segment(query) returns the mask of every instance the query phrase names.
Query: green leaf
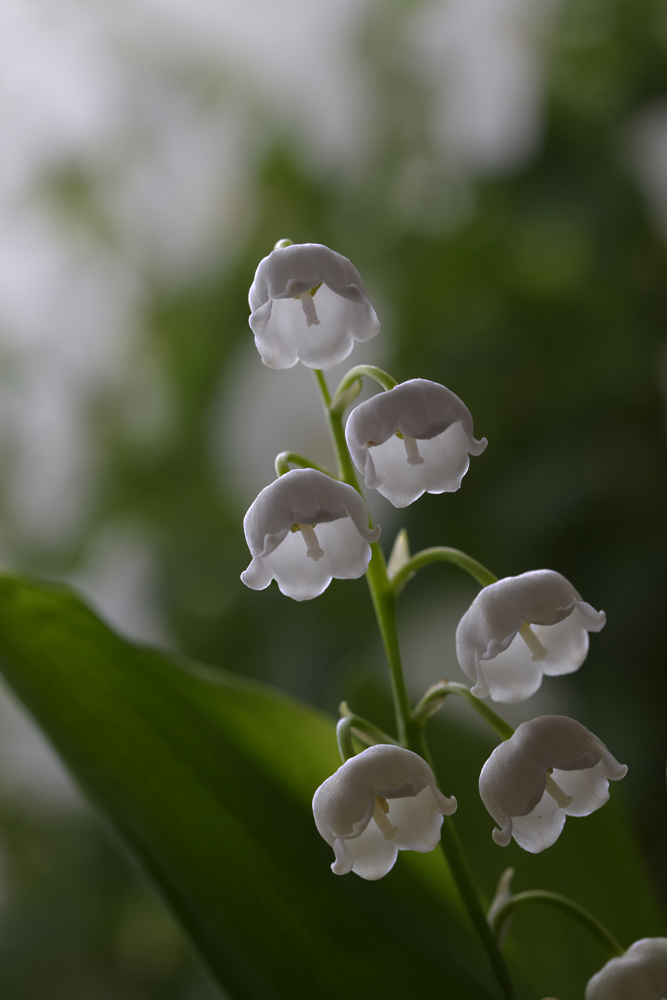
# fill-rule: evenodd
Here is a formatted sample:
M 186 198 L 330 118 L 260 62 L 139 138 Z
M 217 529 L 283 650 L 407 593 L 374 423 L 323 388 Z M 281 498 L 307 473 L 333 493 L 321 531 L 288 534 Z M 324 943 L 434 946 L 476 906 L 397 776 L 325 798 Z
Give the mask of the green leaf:
M 329 870 L 332 852 L 316 833 L 309 804 L 314 790 L 338 765 L 333 721 L 287 698 L 230 674 L 185 664 L 168 655 L 126 642 L 101 622 L 71 590 L 15 577 L 0 577 L 0 666 L 11 687 L 40 724 L 112 832 L 161 891 L 218 982 L 231 997 L 264 1000 L 302 996 L 359 998 L 377 994 L 389 1000 L 446 987 L 448 995 L 484 999 L 498 996 L 484 958 L 460 908 L 439 852 L 428 855 L 401 854 L 393 872 L 379 883 L 367 883 L 353 875 L 336 877 Z

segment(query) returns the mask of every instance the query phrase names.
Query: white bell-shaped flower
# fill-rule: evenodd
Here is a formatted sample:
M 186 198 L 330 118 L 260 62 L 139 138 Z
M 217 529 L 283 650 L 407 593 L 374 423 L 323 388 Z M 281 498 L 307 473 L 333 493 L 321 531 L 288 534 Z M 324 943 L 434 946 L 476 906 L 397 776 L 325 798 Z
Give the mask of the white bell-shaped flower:
M 495 749 L 483 767 L 479 781 L 480 794 L 485 806 L 500 828 L 493 830 L 493 838 L 498 845 L 507 846 L 512 836 L 520 846 L 531 853 L 538 853 L 555 843 L 563 828 L 566 816 L 585 816 L 600 808 L 609 798 L 608 782 L 619 780 L 627 773 L 627 767 L 619 763 L 596 736 L 575 720 L 562 716 L 542 716 L 520 725 L 512 736 Z
M 331 867 L 335 874 L 342 875 L 353 871 L 364 879 L 375 880 L 387 874 L 394 865 L 399 849 L 428 853 L 438 845 L 444 815 L 450 815 L 456 811 L 457 803 L 455 797 L 447 798 L 438 790 L 432 769 L 420 756 L 399 746 L 384 744 L 370 747 L 346 762 L 318 788 L 313 799 L 314 816 L 318 831 L 335 852 L 335 860 Z
M 363 499 L 355 489 L 317 470 L 303 469 L 289 471 L 264 489 L 250 507 L 244 519 L 244 529 L 252 560 L 240 578 L 249 587 L 256 590 L 265 589 L 275 578 L 282 593 L 298 601 L 314 598 L 325 590 L 333 578 L 346 579 L 358 578 L 366 572 L 371 556 L 370 543 L 378 540 L 380 527 L 369 529 L 369 514 Z
M 351 413 L 346 426 L 346 439 L 354 462 L 364 477 L 366 486 L 377 490 L 399 509 L 411 504 L 425 492 L 436 494 L 458 490 L 469 465 L 469 455 L 479 455 L 487 447 L 486 439 L 476 440 L 473 435 L 473 420 L 467 407 L 455 394 L 440 384 L 424 379 L 415 379 L 400 384 L 361 403 Z
M 351 353 L 355 341 L 367 341 L 380 331 L 380 323 L 367 295 L 359 272 L 347 258 L 320 244 L 296 244 L 275 249 L 259 263 L 249 294 L 251 314 L 249 321 L 262 360 L 269 368 L 280 369 L 292 368 L 299 360 L 309 368 L 329 369 L 341 362 Z
M 597 632 L 605 625 L 605 614 L 583 601 L 572 585 L 560 574 L 551 570 L 537 570 L 501 580 L 482 589 L 459 623 L 456 635 L 457 658 L 464 673 L 475 682 L 471 692 L 478 697 L 505 703 L 519 702 L 529 697 L 540 687 L 543 675 L 552 676 L 568 674 L 577 670 L 585 659 L 589 646 L 588 632 Z
M 585 993 L 585 1000 L 663 1000 L 667 995 L 667 938 L 644 938 L 632 944 L 623 955 L 612 959 L 588 982 Z

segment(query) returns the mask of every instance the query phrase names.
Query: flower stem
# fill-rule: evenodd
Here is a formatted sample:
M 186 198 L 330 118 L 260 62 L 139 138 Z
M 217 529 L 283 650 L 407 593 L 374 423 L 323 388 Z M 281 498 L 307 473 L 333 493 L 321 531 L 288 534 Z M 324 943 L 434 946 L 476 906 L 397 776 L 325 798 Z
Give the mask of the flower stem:
M 387 392 L 398 384 L 390 375 L 378 367 L 370 365 L 358 365 L 349 370 L 341 381 L 334 395 L 331 407 L 334 412 L 342 412 L 341 405 L 343 409 L 355 398 L 350 398 L 349 394 L 355 383 L 360 383 L 354 394 L 355 397 L 361 389 L 361 378 L 366 377 L 371 378 Z
M 352 740 L 352 735 L 368 746 L 380 744 L 390 744 L 397 745 L 396 741 L 391 737 L 366 719 L 349 713 L 346 703 L 342 702 L 341 709 L 344 713 L 337 725 L 337 739 L 340 753 L 344 762 L 356 754 Z
M 392 689 L 399 741 L 407 748 L 418 752 L 414 742 L 419 741 L 420 727 L 413 719 L 402 667 L 396 616 L 396 596 L 387 575 L 385 558 L 379 543 L 375 543 L 371 546 L 372 556 L 366 576 L 391 675 Z
M 388 578 L 385 557 L 378 542 L 371 545 L 372 555 L 366 576 L 390 671 L 398 736 L 402 744 L 420 755 L 431 764 L 422 724 L 414 718 L 410 708 L 402 667 L 396 617 L 397 591 L 393 581 Z M 500 949 L 486 917 L 484 906 L 463 851 L 452 819 L 445 816 L 442 829 L 441 846 L 464 905 L 476 930 L 500 985 L 505 1000 L 515 1000 L 515 992 Z M 331 398 L 323 373 L 316 369 L 315 374 L 322 398 L 325 414 L 336 453 L 341 479 L 361 493 L 355 469 L 347 447 L 341 413 L 332 411 Z M 341 752 L 346 752 L 349 748 L 344 742 Z
M 390 671 L 398 737 L 402 744 L 411 750 L 415 739 L 419 737 L 419 725 L 413 721 L 403 673 L 396 621 L 396 595 L 387 574 L 385 557 L 378 542 L 371 545 L 372 555 L 366 576 Z M 348 451 L 341 414 L 332 412 L 331 399 L 324 375 L 320 370 L 315 370 L 315 375 L 321 394 L 325 413 L 337 458 L 340 478 L 361 493 L 355 469 Z
M 324 411 L 337 459 L 340 479 L 361 493 L 355 470 L 347 445 L 341 415 L 333 413 L 331 407 L 331 398 L 324 375 L 321 370 L 315 369 L 314 373 L 322 399 Z
M 328 469 L 299 454 L 291 452 L 285 451 L 280 453 L 276 456 L 275 463 L 276 474 L 279 477 L 290 471 L 290 466 L 296 466 L 302 469 L 307 468 L 319 471 L 329 476 L 333 475 Z
M 475 696 L 466 685 L 455 682 L 442 681 L 432 686 L 422 698 L 413 711 L 413 719 L 423 724 L 444 702 L 447 696 L 454 694 L 466 701 L 495 732 L 504 740 L 510 739 L 515 730 L 483 701 Z
M 343 717 L 338 721 L 336 732 L 339 751 L 342 759 L 344 763 L 348 760 L 355 756 L 354 746 L 352 740 L 351 724 L 350 717 Z
M 441 839 L 441 847 L 464 904 L 481 940 L 504 995 L 509 1000 L 514 1000 L 516 994 L 507 967 L 485 915 L 483 905 L 461 847 L 456 829 L 450 817 L 444 817 Z
M 495 934 L 499 934 L 506 920 L 516 911 L 524 906 L 536 903 L 550 905 L 561 910 L 586 927 L 611 957 L 623 955 L 625 950 L 607 928 L 593 915 L 573 900 L 554 892 L 543 890 L 530 890 L 512 896 L 495 911 L 492 922 L 492 928 Z
M 471 871 L 457 833 L 453 817 L 445 816 L 442 824 L 440 845 L 449 869 L 470 920 L 476 931 L 500 986 L 505 1000 L 517 1000 L 513 984 L 498 943 L 486 915 L 484 903 Z M 434 771 L 434 768 L 426 745 L 424 732 L 421 728 L 421 742 L 418 751 L 427 761 Z
M 483 903 L 462 849 L 452 817 L 444 816 L 440 844 L 456 886 L 470 918 L 486 951 L 489 961 L 495 973 L 506 1000 L 515 1000 L 516 994 L 505 962 L 493 932 L 486 918 Z
M 447 562 L 458 566 L 466 571 L 479 583 L 484 587 L 496 582 L 498 578 L 479 562 L 460 550 L 443 546 L 438 546 L 423 550 L 409 558 L 393 578 L 392 583 L 398 595 L 410 578 L 419 570 L 436 562 Z

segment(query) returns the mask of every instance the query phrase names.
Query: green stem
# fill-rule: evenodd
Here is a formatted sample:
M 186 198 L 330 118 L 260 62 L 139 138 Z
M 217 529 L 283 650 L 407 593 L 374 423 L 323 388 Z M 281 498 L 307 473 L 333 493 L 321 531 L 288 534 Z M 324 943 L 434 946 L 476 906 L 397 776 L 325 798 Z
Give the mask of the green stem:
M 440 845 L 449 869 L 467 913 L 480 939 L 506 1000 L 516 1000 L 516 995 L 512 981 L 496 938 L 487 918 L 485 906 L 468 863 L 457 833 L 453 817 L 445 816 L 442 824 Z M 418 751 L 434 770 L 433 763 L 427 748 L 423 728 Z
M 361 717 L 351 714 L 345 714 L 339 721 L 337 725 L 337 740 L 342 759 L 345 761 L 355 755 L 354 746 L 352 742 L 352 735 L 368 746 L 380 744 L 396 744 L 395 740 L 372 723 Z
M 397 385 L 396 381 L 387 373 L 375 366 L 369 365 L 358 365 L 349 370 L 341 381 L 334 395 L 331 407 L 334 412 L 338 411 L 341 405 L 345 408 L 353 399 L 357 395 L 361 384 L 350 400 L 348 395 L 355 382 L 360 382 L 363 377 L 371 378 L 382 387 L 385 391 L 389 391 Z
M 404 676 L 396 624 L 396 594 L 387 574 L 387 565 L 380 544 L 376 541 L 371 547 L 371 557 L 366 576 L 389 668 L 396 721 L 396 729 L 400 743 L 410 748 L 418 734 L 419 726 L 412 721 L 412 713 Z M 360 493 L 359 481 L 347 447 L 341 414 L 332 412 L 329 390 L 322 372 L 315 368 L 315 377 L 321 393 L 324 411 L 336 454 L 340 478 Z
M 398 737 L 401 743 L 411 749 L 420 727 L 411 719 L 411 708 L 407 693 L 402 667 L 396 620 L 396 598 L 393 586 L 387 575 L 385 558 L 379 543 L 373 543 L 371 547 L 372 554 L 366 576 L 390 671 Z M 340 479 L 362 493 L 346 442 L 341 414 L 332 412 L 331 399 L 323 372 L 315 369 L 315 375 L 321 394 L 325 413 L 337 458 Z
M 505 962 L 493 932 L 486 918 L 484 906 L 464 853 L 452 818 L 444 816 L 440 844 L 456 886 L 470 918 L 476 930 L 500 985 L 506 1000 L 515 1000 L 516 994 Z
M 508 740 L 514 733 L 514 729 L 483 701 L 475 696 L 466 685 L 455 682 L 442 681 L 432 686 L 426 693 L 417 705 L 412 713 L 413 719 L 423 725 L 428 718 L 441 706 L 449 695 L 457 695 L 467 702 L 494 731 L 499 735 L 502 740 Z
M 341 415 L 334 414 L 331 409 L 331 397 L 322 370 L 314 369 L 315 376 L 322 399 L 324 411 L 337 459 L 340 480 L 353 487 L 361 493 L 354 466 L 347 445 Z
M 391 675 L 392 692 L 396 716 L 398 737 L 401 743 L 409 749 L 416 751 L 415 743 L 419 740 L 420 726 L 413 721 L 411 707 L 407 692 L 402 666 L 396 616 L 396 597 L 387 575 L 385 558 L 379 543 L 375 543 L 371 546 L 372 556 L 366 576 Z
M 387 574 L 385 557 L 378 542 L 371 545 L 372 555 L 366 576 L 390 670 L 398 733 L 400 742 L 430 762 L 423 726 L 412 717 L 402 668 L 396 620 L 397 591 Z M 444 817 L 441 845 L 461 897 L 496 975 L 506 1000 L 515 1000 L 515 992 L 501 952 L 486 917 L 484 906 L 456 833 L 452 818 Z M 346 443 L 341 414 L 332 412 L 330 396 L 323 373 L 315 369 L 315 375 L 322 397 L 325 414 L 336 453 L 341 479 L 361 493 L 355 470 Z
M 587 929 L 611 957 L 623 955 L 625 950 L 616 939 L 598 919 L 577 903 L 564 896 L 554 892 L 543 890 L 532 890 L 513 895 L 498 908 L 493 917 L 492 926 L 493 931 L 497 936 L 505 922 L 513 913 L 524 906 L 536 903 L 550 905 L 566 913 Z
M 337 725 L 336 733 L 339 751 L 342 759 L 344 763 L 356 755 L 352 740 L 351 723 L 351 717 L 347 716 L 340 719 Z
M 331 477 L 333 475 L 328 469 L 297 453 L 285 451 L 280 453 L 276 456 L 275 463 L 276 474 L 279 477 L 290 471 L 290 466 L 296 466 L 300 468 L 305 468 L 314 469 L 323 473 Z
M 461 551 L 450 547 L 439 546 L 426 549 L 412 556 L 401 568 L 393 578 L 392 583 L 398 595 L 410 578 L 419 570 L 436 562 L 447 562 L 458 566 L 466 571 L 479 583 L 484 587 L 496 582 L 498 578 L 479 562 Z

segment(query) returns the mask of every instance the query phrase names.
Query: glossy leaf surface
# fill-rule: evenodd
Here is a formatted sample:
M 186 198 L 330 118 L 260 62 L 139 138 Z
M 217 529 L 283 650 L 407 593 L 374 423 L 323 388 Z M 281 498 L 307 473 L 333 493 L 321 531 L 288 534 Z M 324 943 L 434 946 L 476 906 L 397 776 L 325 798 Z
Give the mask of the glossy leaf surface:
M 401 855 L 394 871 L 379 883 L 366 883 L 354 876 L 338 878 L 329 871 L 330 851 L 314 829 L 310 804 L 314 788 L 338 766 L 333 721 L 270 690 L 221 672 L 188 666 L 161 652 L 131 644 L 108 629 L 71 590 L 6 576 L 0 580 L 0 659 L 5 679 L 40 724 L 112 832 L 163 894 L 223 990 L 232 998 L 361 997 L 379 992 L 385 998 L 400 998 L 447 983 L 453 996 L 498 996 L 482 955 L 460 910 L 439 852 L 427 856 Z

